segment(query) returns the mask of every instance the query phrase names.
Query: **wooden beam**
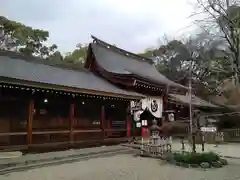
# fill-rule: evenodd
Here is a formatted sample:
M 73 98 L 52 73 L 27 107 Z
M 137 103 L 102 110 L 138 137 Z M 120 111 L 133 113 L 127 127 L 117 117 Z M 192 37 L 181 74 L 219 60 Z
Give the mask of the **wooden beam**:
M 59 130 L 61 131 L 57 130 L 59 131 L 35 131 L 31 134 L 35 135 L 39 135 L 52 134 L 68 134 L 69 132 L 69 130 Z
M 98 132 L 102 132 L 102 130 L 100 129 L 91 129 L 87 130 L 89 129 L 86 129 L 82 130 L 74 130 L 73 134 L 74 132 L 74 134 L 79 133 L 91 133 Z
M 28 108 L 28 112 L 27 125 L 27 141 L 28 145 L 31 145 L 32 143 L 32 126 L 33 122 L 34 110 L 34 103 L 33 99 L 30 99 Z
M 128 95 L 120 94 L 112 92 L 107 92 L 95 90 L 86 89 L 82 88 L 69 87 L 58 85 L 51 85 L 46 83 L 32 82 L 25 80 L 19 80 L 10 78 L 0 77 L 0 83 L 13 84 L 11 85 L 25 86 L 31 88 L 39 88 L 52 90 L 57 91 L 65 91 L 71 93 L 81 93 L 86 94 L 103 96 L 112 97 L 116 97 L 126 99 L 140 99 L 144 97 L 146 96 L 140 94 L 132 95 Z
M 8 132 L 6 133 L 0 133 L 0 137 L 5 136 L 20 136 L 25 135 L 26 137 L 27 133 L 28 132 Z
M 74 126 L 73 128 L 74 124 L 74 119 L 75 105 L 73 102 L 70 106 L 69 119 L 69 139 L 70 143 L 73 143 L 74 139 L 74 135 L 73 137 L 74 131 L 73 133 L 74 129 Z

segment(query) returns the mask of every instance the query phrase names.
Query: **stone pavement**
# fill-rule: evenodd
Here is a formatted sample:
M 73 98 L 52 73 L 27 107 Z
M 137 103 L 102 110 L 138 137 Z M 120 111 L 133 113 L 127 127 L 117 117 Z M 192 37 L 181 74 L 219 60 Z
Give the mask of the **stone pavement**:
M 42 162 L 52 160 L 59 160 L 65 158 L 72 157 L 76 157 L 81 156 L 94 154 L 101 153 L 112 152 L 127 149 L 119 145 L 116 146 L 106 146 L 90 148 L 78 149 L 73 149 L 62 151 L 49 152 L 45 153 L 33 154 L 28 154 L 21 156 L 13 158 L 9 158 L 3 159 L 5 158 L 0 159 L 0 168 L 5 168 L 6 166 L 10 166 L 15 165 L 13 166 L 25 164 Z
M 32 169 L 27 171 L 17 172 L 11 173 L 6 175 L 0 176 L 0 180 L 69 180 L 239 180 L 240 178 L 240 170 L 239 172 L 240 165 L 231 164 L 231 160 L 229 161 L 229 165 L 222 168 L 216 169 L 210 169 L 205 171 L 201 169 L 185 168 L 180 167 L 167 164 L 160 160 L 148 158 L 134 157 L 129 154 L 125 155 L 118 155 L 110 157 L 105 157 L 90 159 L 86 161 L 81 161 L 67 164 L 63 164 L 55 166 L 43 167 L 36 169 Z
M 22 156 L 22 152 L 18 151 L 13 151 L 15 152 L 0 152 L 0 159 L 6 159 L 11 158 L 9 159 L 13 158 L 17 158 Z

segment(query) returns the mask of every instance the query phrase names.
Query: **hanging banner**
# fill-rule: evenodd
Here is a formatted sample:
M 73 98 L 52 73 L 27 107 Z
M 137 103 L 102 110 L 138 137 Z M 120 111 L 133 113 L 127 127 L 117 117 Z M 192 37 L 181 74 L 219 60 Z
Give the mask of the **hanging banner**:
M 147 120 L 142 120 L 141 123 L 142 126 L 147 126 L 148 124 Z
M 131 101 L 130 103 L 131 113 L 132 115 L 134 111 L 142 110 L 142 100 L 134 100 L 136 101 Z
M 142 108 L 145 109 L 149 110 L 149 112 L 151 112 L 153 116 L 158 117 L 156 118 L 161 118 L 162 116 L 162 107 L 163 109 L 162 102 L 163 102 L 161 98 L 151 97 L 149 97 L 142 100 Z
M 141 110 L 137 111 L 135 111 L 134 114 L 134 121 L 136 122 L 140 121 L 140 115 L 144 112 Z
M 135 114 L 134 110 L 135 111 L 137 111 L 135 112 L 142 110 L 140 111 L 148 110 L 151 114 L 157 118 L 161 118 L 162 116 L 162 109 L 163 107 L 162 102 L 163 104 L 162 98 L 153 97 L 149 97 L 141 100 L 134 101 L 131 101 L 131 110 L 132 114 Z
M 141 126 L 141 122 L 137 122 L 136 125 L 137 128 L 140 128 Z

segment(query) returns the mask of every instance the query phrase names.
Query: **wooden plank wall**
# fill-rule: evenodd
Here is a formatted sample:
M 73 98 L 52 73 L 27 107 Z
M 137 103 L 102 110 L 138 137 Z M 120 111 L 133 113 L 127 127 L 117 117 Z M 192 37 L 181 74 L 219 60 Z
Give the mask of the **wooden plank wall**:
M 62 147 L 66 148 L 70 148 L 74 147 L 78 145 L 86 146 L 90 144 L 100 144 L 110 140 L 113 138 L 113 141 L 121 141 L 127 137 L 127 132 L 126 128 L 118 129 L 112 129 L 107 127 L 105 112 L 105 104 L 101 104 L 101 113 L 98 115 L 100 124 L 87 128 L 79 128 L 78 126 L 82 119 L 78 122 L 75 116 L 76 112 L 75 101 L 70 101 L 65 103 L 69 103 L 69 116 L 66 118 L 60 118 L 58 117 L 46 119 L 43 120 L 36 117 L 35 97 L 31 95 L 24 99 L 29 102 L 27 107 L 26 105 L 26 121 L 15 120 L 6 118 L 2 120 L 0 114 L 0 126 L 2 126 L 5 131 L 0 131 L 0 151 L 24 150 L 29 151 L 35 151 L 41 149 Z M 17 131 L 11 131 L 11 125 L 13 122 L 24 123 L 26 122 L 25 126 L 25 130 Z M 111 132 L 118 132 L 119 136 L 113 137 L 109 137 L 105 134 Z M 53 128 L 60 126 L 58 120 L 64 122 L 60 129 Z M 0 99 L 0 103 L 4 103 Z M 67 126 L 63 125 L 67 122 Z M 21 142 L 19 143 L 12 143 L 14 142 Z M 24 141 L 18 141 L 22 139 Z

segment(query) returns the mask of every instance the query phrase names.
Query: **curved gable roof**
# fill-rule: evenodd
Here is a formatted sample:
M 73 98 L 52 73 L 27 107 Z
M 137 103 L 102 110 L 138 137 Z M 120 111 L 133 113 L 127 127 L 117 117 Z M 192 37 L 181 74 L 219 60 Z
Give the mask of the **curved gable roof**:
M 160 74 L 153 64 L 147 61 L 142 60 L 138 58 L 135 58 L 129 54 L 125 51 L 121 53 L 116 50 L 116 47 L 108 46 L 102 44 L 97 42 L 93 43 L 92 42 L 90 46 L 92 49 L 92 51 L 98 64 L 104 69 L 109 72 L 113 73 L 126 75 L 131 74 L 133 74 L 153 82 L 153 83 L 166 85 L 169 86 L 187 89 L 187 87 L 183 86 L 172 81 L 165 77 L 164 75 Z

